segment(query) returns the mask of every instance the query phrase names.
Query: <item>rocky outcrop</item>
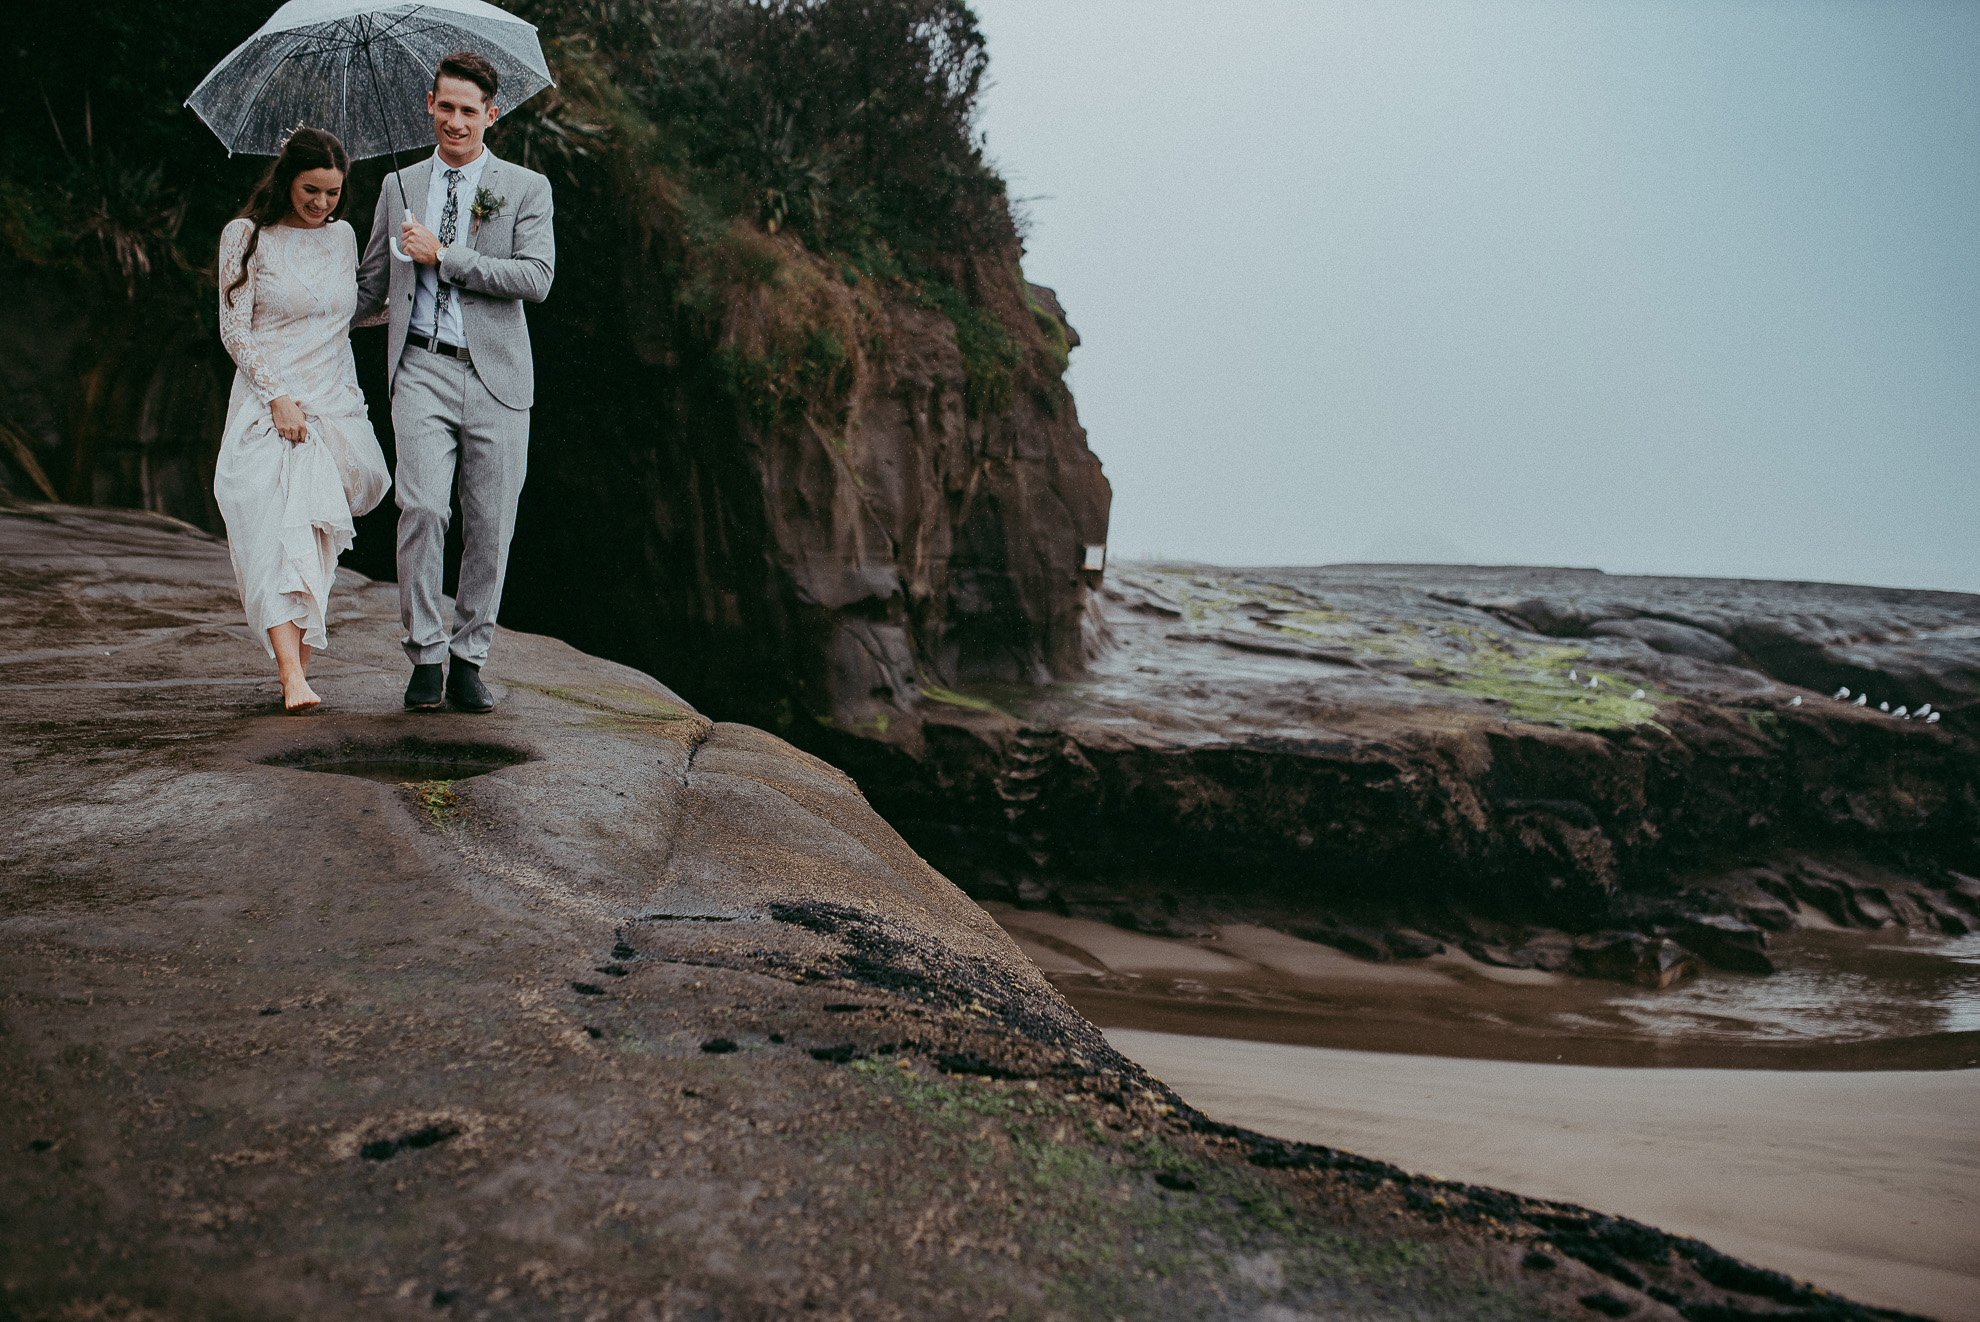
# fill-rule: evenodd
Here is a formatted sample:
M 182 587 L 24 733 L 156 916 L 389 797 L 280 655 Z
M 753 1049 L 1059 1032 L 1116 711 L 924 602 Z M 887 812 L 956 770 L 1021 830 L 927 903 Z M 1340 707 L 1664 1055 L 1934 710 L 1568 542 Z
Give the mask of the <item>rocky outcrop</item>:
M 503 631 L 488 674 L 502 703 L 491 717 L 402 713 L 394 589 L 343 574 L 314 681 L 327 703 L 315 717 L 283 717 L 262 649 L 245 635 L 223 546 L 180 524 L 132 512 L 0 506 L 0 736 L 9 811 L 0 829 L 0 1175 L 0 1308 L 15 1318 L 707 1316 L 978 1317 L 1038 1308 L 1176 1318 L 1341 1308 L 1435 1318 L 1579 1317 L 1598 1293 L 1644 1317 L 1758 1318 L 1796 1307 L 1840 1319 L 1887 1317 L 1645 1226 L 1213 1124 L 1111 1052 L 977 907 L 906 848 L 842 774 L 759 729 L 711 722 L 650 677 L 541 637 Z
M 967 682 L 1043 683 L 1079 672 L 1086 585 L 1079 568 L 1083 545 L 1104 542 L 1110 493 L 1062 383 L 1040 365 L 1048 356 L 1010 255 L 971 265 L 975 286 L 1025 342 L 1028 365 L 1001 409 L 972 408 L 954 324 L 897 289 L 849 284 L 792 241 L 763 240 L 848 349 L 833 410 L 764 416 L 709 385 L 716 370 L 703 341 L 636 310 L 674 302 L 663 213 L 646 237 L 623 240 L 619 251 L 654 253 L 605 307 L 577 298 L 549 304 L 534 325 L 549 360 L 570 365 L 540 378 L 529 489 L 512 557 L 504 617 L 664 675 L 702 706 L 801 736 L 820 728 L 915 748 L 923 694 Z
M 1097 602 L 1111 645 L 1081 680 L 1029 695 L 987 689 L 924 708 L 924 757 L 886 756 L 851 745 L 833 752 L 915 844 L 981 896 L 1155 923 L 1178 905 L 1224 906 L 1288 924 L 1330 920 L 1391 931 L 1407 927 L 1503 949 L 1525 939 L 1491 922 L 1588 934 L 1622 926 L 1648 942 L 1675 940 L 1702 960 L 1759 967 L 1716 923 L 1754 908 L 1697 879 L 1749 859 L 1800 876 L 1799 851 L 1857 851 L 1917 878 L 1908 913 L 1940 931 L 1964 922 L 1959 875 L 1980 875 L 1979 598 L 1826 585 L 1613 578 L 1588 571 L 1359 566 L 1267 571 L 1126 564 L 1111 569 Z M 1633 954 L 1629 979 L 1651 976 Z

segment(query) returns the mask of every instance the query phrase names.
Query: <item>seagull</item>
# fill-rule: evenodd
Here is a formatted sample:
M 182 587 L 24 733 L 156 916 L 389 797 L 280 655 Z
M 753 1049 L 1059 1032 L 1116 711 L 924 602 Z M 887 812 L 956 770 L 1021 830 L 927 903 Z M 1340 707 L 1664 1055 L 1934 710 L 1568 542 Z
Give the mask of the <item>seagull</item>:
M 1893 713 L 1893 715 L 1909 719 L 1908 712 L 1908 707 L 1901 705 Z
M 1920 717 L 1925 717 L 1932 709 L 1932 705 L 1928 702 L 1921 705 L 1915 714 Z
M 1568 677 L 1571 682 L 1579 683 L 1579 678 L 1578 673 L 1575 669 L 1571 669 Z
M 1934 711 L 1926 719 L 1927 723 L 1939 723 L 1942 713 Z
M 1596 676 L 1591 675 L 1586 686 L 1592 690 L 1598 687 L 1599 681 Z
M 1832 695 L 1832 700 L 1842 700 L 1851 697 L 1851 691 L 1846 685 L 1838 689 L 1836 693 Z
M 1800 696 L 1796 696 L 1787 704 L 1791 707 L 1797 707 L 1801 705 L 1803 700 Z
M 1867 694 L 1862 694 L 1857 697 L 1854 705 L 1861 707 L 1867 705 Z
M 1887 713 L 1891 710 L 1888 700 L 1879 704 L 1879 711 Z
M 1631 694 L 1632 700 L 1640 700 L 1644 699 L 1646 695 L 1646 691 L 1642 688 L 1638 688 Z

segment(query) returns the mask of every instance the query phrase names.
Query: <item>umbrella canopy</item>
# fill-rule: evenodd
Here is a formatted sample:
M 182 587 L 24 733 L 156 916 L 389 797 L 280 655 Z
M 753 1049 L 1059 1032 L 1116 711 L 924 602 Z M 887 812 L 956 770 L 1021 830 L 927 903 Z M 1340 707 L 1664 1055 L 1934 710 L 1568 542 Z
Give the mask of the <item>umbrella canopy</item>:
M 473 50 L 489 60 L 499 73 L 498 109 L 506 112 L 552 83 L 534 26 L 482 0 L 291 0 L 208 74 L 186 101 L 232 153 L 277 155 L 288 132 L 303 123 L 336 134 L 354 160 L 433 143 L 433 127 L 422 100 L 441 58 L 457 50 Z

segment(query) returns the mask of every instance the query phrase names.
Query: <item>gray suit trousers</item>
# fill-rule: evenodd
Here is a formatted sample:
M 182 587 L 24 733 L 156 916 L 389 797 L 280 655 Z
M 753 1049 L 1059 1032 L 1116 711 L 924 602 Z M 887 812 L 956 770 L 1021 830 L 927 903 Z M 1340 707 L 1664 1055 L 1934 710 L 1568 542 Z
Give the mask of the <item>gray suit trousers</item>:
M 392 418 L 397 441 L 396 496 L 399 509 L 397 559 L 405 651 L 414 664 L 439 663 L 449 653 L 478 667 L 486 662 L 497 619 L 518 503 L 526 473 L 530 410 L 506 407 L 489 392 L 471 364 L 408 344 L 398 366 L 392 394 Z M 463 549 L 451 638 L 443 616 L 443 554 L 457 467 L 463 516 Z

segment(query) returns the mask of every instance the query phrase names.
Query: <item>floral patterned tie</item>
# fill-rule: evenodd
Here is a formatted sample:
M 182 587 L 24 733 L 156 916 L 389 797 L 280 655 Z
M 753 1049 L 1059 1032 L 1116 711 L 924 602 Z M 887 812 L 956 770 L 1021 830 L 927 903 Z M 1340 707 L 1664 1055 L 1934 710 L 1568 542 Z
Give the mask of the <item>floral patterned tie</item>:
M 451 245 L 455 236 L 458 216 L 457 186 L 464 172 L 458 169 L 447 169 L 444 173 L 448 189 L 437 238 L 441 246 Z M 441 332 L 443 320 L 452 295 L 452 286 L 439 278 L 437 263 L 435 273 L 439 286 L 436 299 L 434 331 L 436 339 Z

